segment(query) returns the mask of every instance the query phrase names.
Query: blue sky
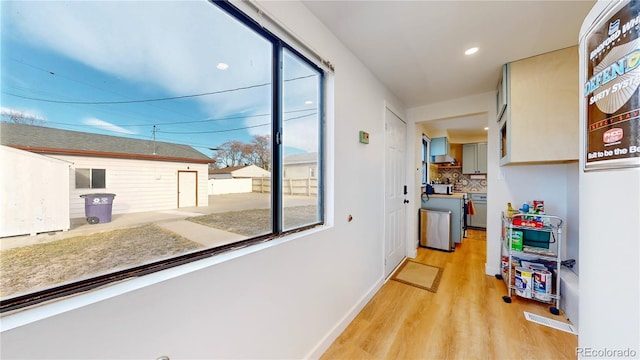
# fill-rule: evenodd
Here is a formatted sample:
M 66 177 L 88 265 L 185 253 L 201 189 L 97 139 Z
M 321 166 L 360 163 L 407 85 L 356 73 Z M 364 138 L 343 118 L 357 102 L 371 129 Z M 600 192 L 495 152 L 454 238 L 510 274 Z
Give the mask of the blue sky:
M 242 26 L 215 6 L 204 1 L 56 2 L 3 1 L 1 14 L 2 46 L 1 92 L 0 105 L 6 111 L 20 111 L 44 119 L 44 126 L 150 140 L 156 124 L 156 140 L 188 144 L 209 155 L 208 147 L 216 147 L 228 140 L 249 141 L 253 135 L 269 134 L 270 113 L 271 101 L 271 44 Z M 296 152 L 317 151 L 317 79 L 307 67 L 288 55 L 285 60 L 285 105 L 284 141 L 290 153 Z M 217 69 L 219 63 L 229 64 L 226 70 Z

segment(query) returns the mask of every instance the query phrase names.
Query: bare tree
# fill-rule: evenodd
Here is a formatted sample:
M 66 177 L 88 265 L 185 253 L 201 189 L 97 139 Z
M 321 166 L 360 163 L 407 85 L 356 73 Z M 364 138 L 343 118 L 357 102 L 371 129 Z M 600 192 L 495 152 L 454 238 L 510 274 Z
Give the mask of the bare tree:
M 272 170 L 271 169 L 271 135 L 255 135 L 249 146 L 250 146 L 251 150 L 252 158 L 252 163 L 268 171 Z
M 245 149 L 245 144 L 239 141 L 235 140 L 231 140 L 224 143 L 215 150 L 214 157 L 216 164 L 216 168 L 221 168 L 235 166 L 244 165 L 246 159 L 244 155 Z
M 36 125 L 41 125 L 45 123 L 45 119 L 19 111 L 8 109 L 2 109 L 0 113 L 3 122 L 19 124 Z
M 256 135 L 250 143 L 245 143 L 235 140 L 228 141 L 218 147 L 214 151 L 213 157 L 216 162 L 212 166 L 215 168 L 223 168 L 232 166 L 251 165 L 256 165 L 266 170 L 270 171 L 271 167 L 271 139 L 270 135 Z

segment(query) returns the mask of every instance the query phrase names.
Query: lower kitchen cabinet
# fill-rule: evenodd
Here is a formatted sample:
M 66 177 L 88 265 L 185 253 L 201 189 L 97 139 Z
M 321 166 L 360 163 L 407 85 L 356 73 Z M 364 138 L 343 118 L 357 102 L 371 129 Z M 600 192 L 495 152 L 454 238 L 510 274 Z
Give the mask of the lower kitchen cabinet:
M 467 224 L 469 227 L 480 228 L 486 229 L 487 221 L 487 195 L 478 193 L 479 194 L 469 194 L 469 198 L 472 202 L 474 206 L 475 211 L 475 215 L 468 215 L 468 220 Z

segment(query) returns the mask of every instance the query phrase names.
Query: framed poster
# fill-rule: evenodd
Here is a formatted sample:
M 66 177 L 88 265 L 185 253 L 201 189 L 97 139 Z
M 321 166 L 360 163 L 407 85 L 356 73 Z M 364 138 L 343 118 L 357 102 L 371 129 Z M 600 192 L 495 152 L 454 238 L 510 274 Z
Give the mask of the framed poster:
M 584 171 L 633 167 L 640 167 L 640 2 L 633 1 L 627 2 L 623 1 L 609 10 L 596 20 L 583 39 L 584 55 L 582 71 L 586 71 L 583 96 L 584 116 L 585 125 L 583 134 L 585 147 Z

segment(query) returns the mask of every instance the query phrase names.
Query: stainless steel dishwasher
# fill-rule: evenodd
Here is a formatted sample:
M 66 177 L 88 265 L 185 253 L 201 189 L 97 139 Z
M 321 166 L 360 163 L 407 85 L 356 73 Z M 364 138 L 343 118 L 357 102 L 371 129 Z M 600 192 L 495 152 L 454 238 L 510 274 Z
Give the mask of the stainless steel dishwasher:
M 452 243 L 451 228 L 451 219 L 452 215 L 451 211 L 444 211 L 425 209 L 419 209 L 419 216 L 420 238 L 420 246 L 448 251 L 452 251 L 454 247 Z
M 469 198 L 473 203 L 475 210 L 475 215 L 468 215 L 468 226 L 475 228 L 486 228 L 487 218 L 487 195 L 480 193 L 469 194 L 470 196 Z

